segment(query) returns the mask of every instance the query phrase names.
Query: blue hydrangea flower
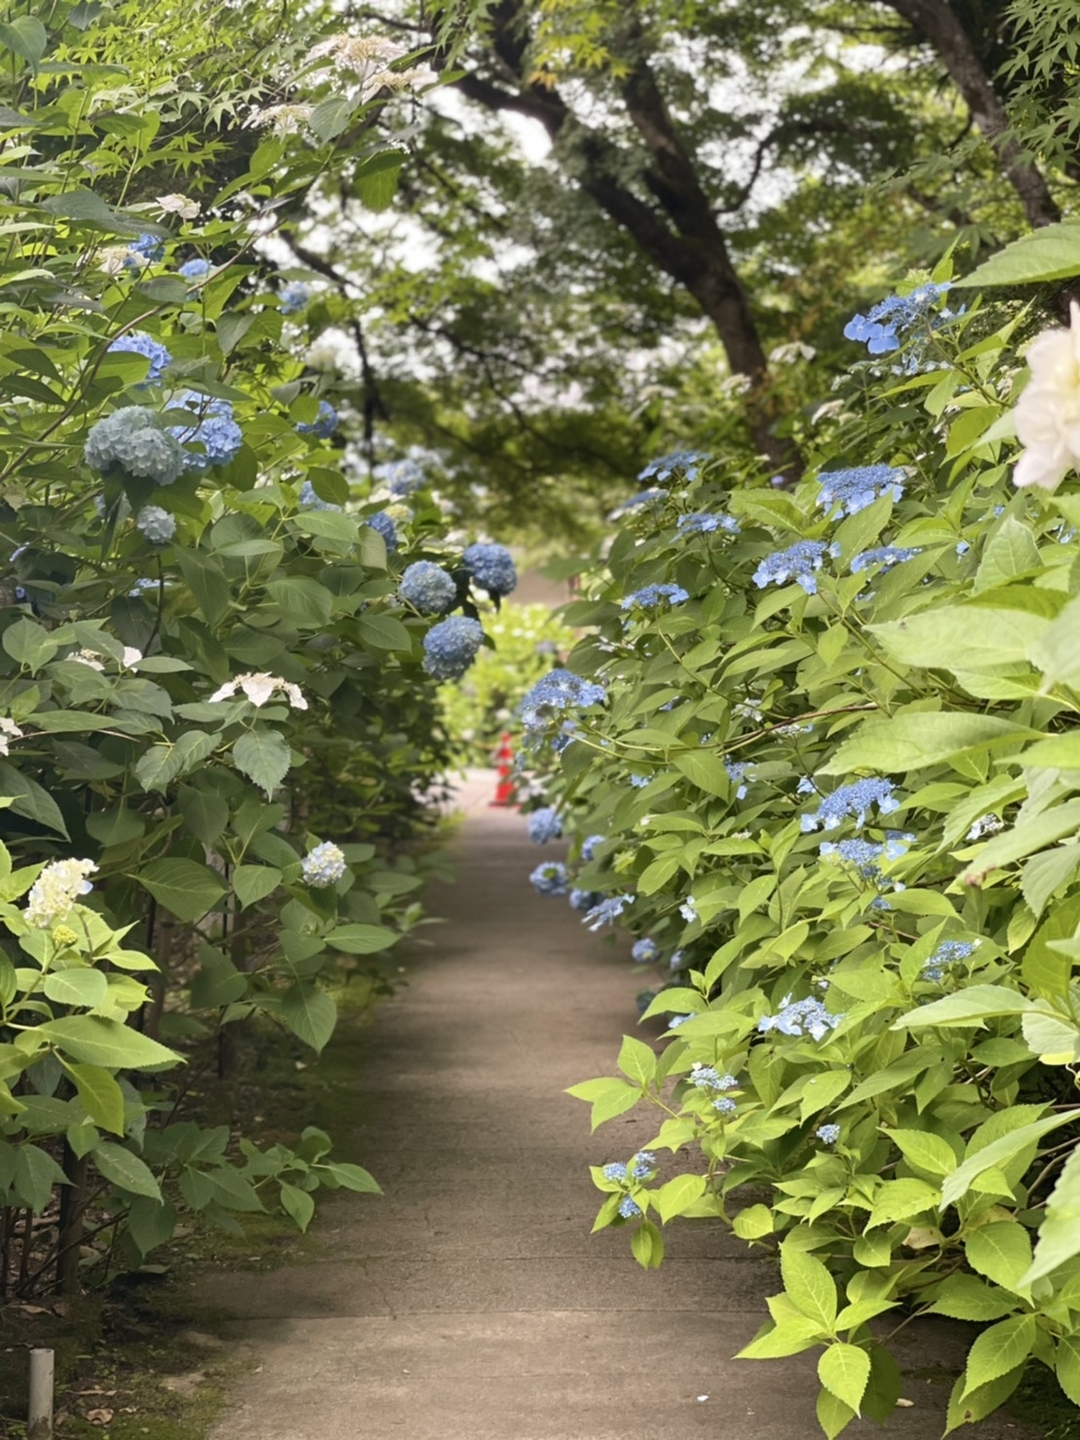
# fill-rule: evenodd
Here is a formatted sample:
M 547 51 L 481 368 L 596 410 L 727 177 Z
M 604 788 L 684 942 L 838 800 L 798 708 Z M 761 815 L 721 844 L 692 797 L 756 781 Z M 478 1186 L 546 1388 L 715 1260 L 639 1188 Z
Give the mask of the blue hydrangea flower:
M 852 515 L 866 508 L 882 495 L 889 494 L 896 502 L 902 498 L 905 475 L 902 470 L 882 464 L 849 468 L 834 472 L 821 473 L 818 477 L 820 491 L 818 503 L 828 511 L 839 505 L 841 514 Z
M 590 931 L 596 932 L 605 924 L 612 924 L 635 899 L 635 895 L 619 895 L 604 898 L 586 914 L 582 923 L 586 924 Z
M 603 1166 L 602 1173 L 604 1178 L 610 1181 L 619 1182 L 626 1181 L 628 1174 L 628 1168 L 626 1164 L 621 1162 L 611 1162 Z
M 597 846 L 603 843 L 606 837 L 599 834 L 592 834 L 583 841 L 581 848 L 581 858 L 587 863 L 593 860 Z
M 520 714 L 524 728 L 533 732 L 548 730 L 563 722 L 568 710 L 606 703 L 607 693 L 603 686 L 584 679 L 563 668 L 556 668 L 536 682 L 521 701 Z
M 694 513 L 679 517 L 676 528 L 685 534 L 710 533 L 720 530 L 733 535 L 741 533 L 739 524 L 734 518 L 722 513 Z
M 340 848 L 331 842 L 323 842 L 316 846 L 304 857 L 302 867 L 302 881 L 312 888 L 328 888 L 342 878 L 347 870 L 344 855 Z
M 894 796 L 891 782 L 876 777 L 857 781 L 842 787 L 822 798 L 817 812 L 801 816 L 801 829 L 804 834 L 820 828 L 831 830 L 837 828 L 847 816 L 853 817 L 857 827 L 862 827 L 871 806 L 877 805 L 880 816 L 891 813 L 899 808 L 900 802 Z
M 821 1140 L 823 1144 L 830 1145 L 834 1144 L 839 1140 L 841 1132 L 841 1128 L 839 1124 L 833 1123 L 827 1123 L 820 1126 L 815 1132 L 816 1137 Z
M 817 793 L 817 789 L 812 779 L 808 777 L 802 777 L 799 781 L 796 790 L 796 794 L 813 794 Z
M 424 486 L 426 478 L 423 470 L 415 458 L 408 457 L 393 461 L 383 462 L 373 468 L 373 478 L 386 485 L 392 495 L 398 498 L 408 497 Z
M 622 518 L 627 514 L 635 510 L 664 499 L 664 492 L 655 488 L 649 488 L 625 500 L 611 512 L 608 518 L 614 521 Z
M 884 546 L 865 551 L 853 556 L 849 568 L 854 575 L 872 566 L 887 568 L 911 559 L 922 553 L 921 547 L 906 547 Z
M 196 257 L 179 266 L 177 272 L 180 277 L 190 280 L 198 280 L 206 276 L 212 268 L 209 261 L 204 258 Z
M 753 580 L 760 589 L 771 583 L 783 585 L 795 580 L 807 594 L 815 594 L 817 590 L 816 572 L 820 570 L 823 557 L 827 548 L 826 543 L 820 541 L 800 540 L 788 548 L 765 557 L 759 564 L 753 575 Z
M 890 295 L 873 307 L 866 316 L 858 313 L 845 325 L 843 333 L 845 338 L 865 343 L 870 355 L 881 355 L 898 349 L 903 335 L 921 322 L 925 321 L 932 307 L 946 292 L 948 285 L 927 282 L 907 296 Z
M 696 479 L 700 464 L 710 458 L 709 453 L 687 450 L 673 452 L 649 462 L 638 475 L 639 482 L 654 480 L 662 484 L 679 471 L 688 482 Z
M 737 1083 L 736 1078 L 729 1074 L 721 1075 L 714 1066 L 705 1065 L 700 1062 L 694 1062 L 688 1078 L 694 1087 L 704 1091 L 718 1092 L 727 1090 L 735 1087 Z
M 621 609 L 626 610 L 636 607 L 647 610 L 656 610 L 665 600 L 672 606 L 684 603 L 689 599 L 689 594 L 683 587 L 673 584 L 652 584 L 632 593 L 621 601 Z
M 809 997 L 792 1003 L 790 995 L 782 999 L 780 1011 L 774 1016 L 763 1016 L 758 1023 L 758 1030 L 763 1033 L 775 1031 L 783 1035 L 803 1037 L 808 1036 L 819 1042 L 843 1020 L 843 1015 L 834 1016 L 829 1014 L 822 1001 Z
M 560 838 L 563 832 L 561 819 L 554 807 L 544 807 L 529 814 L 527 826 L 530 840 L 538 844 L 544 844 L 550 840 Z
M 645 788 L 650 782 L 651 777 L 635 773 L 631 773 L 628 779 L 629 784 L 634 788 Z
M 539 894 L 561 896 L 567 893 L 568 879 L 565 865 L 560 862 L 546 862 L 534 868 L 529 877 L 530 881 Z
M 311 294 L 309 286 L 302 281 L 289 281 L 280 287 L 278 292 L 279 304 L 281 312 L 286 315 L 300 312 L 306 307 L 310 300 Z
M 150 544 L 162 547 L 172 539 L 176 531 L 176 521 L 173 515 L 161 507 L 153 505 L 148 505 L 141 508 L 136 518 L 136 527 Z
M 323 500 L 316 492 L 311 480 L 305 480 L 301 486 L 298 495 L 298 503 L 301 509 L 320 511 L 342 512 L 343 506 Z
M 214 465 L 227 465 L 236 457 L 243 443 L 243 432 L 233 417 L 233 408 L 229 401 L 220 398 L 204 396 L 187 390 L 170 403 L 169 409 L 183 411 L 192 416 L 193 423 L 170 427 L 169 432 L 186 450 L 188 469 L 200 474 Z
M 424 656 L 422 664 L 425 672 L 437 680 L 452 680 L 460 678 L 472 663 L 483 641 L 484 633 L 479 621 L 463 616 L 453 616 L 434 625 L 426 634 L 423 641 Z
M 731 1114 L 735 1112 L 737 1108 L 735 1100 L 731 1097 L 727 1096 L 721 1096 L 713 1099 L 712 1104 L 712 1108 L 721 1114 Z
M 838 843 L 823 842 L 819 848 L 822 857 L 838 856 L 842 860 L 854 865 L 863 877 L 869 879 L 878 879 L 881 873 L 878 862 L 883 858 L 889 862 L 901 857 L 916 837 L 910 833 L 887 831 L 885 843 L 876 843 L 858 839 L 843 840 Z
M 95 424 L 88 434 L 83 456 L 90 467 L 103 472 L 117 467 L 132 476 L 151 479 L 158 485 L 171 485 L 188 466 L 188 457 L 176 439 L 161 428 L 154 412 L 140 406 L 128 406 L 114 411 Z
M 625 1219 L 630 1219 L 638 1217 L 642 1214 L 642 1210 L 635 1200 L 629 1195 L 625 1195 L 621 1201 L 618 1210 L 618 1214 Z
M 466 568 L 476 584 L 495 597 L 504 597 L 512 592 L 518 583 L 514 562 L 509 550 L 505 546 L 491 543 L 474 543 L 465 549 L 462 558 Z
M 569 899 L 570 908 L 583 913 L 591 910 L 603 900 L 603 892 L 587 891 L 576 887 L 570 890 Z
M 115 353 L 133 353 L 146 357 L 150 362 L 148 372 L 145 378 L 136 388 L 143 388 L 160 380 L 165 368 L 172 362 L 172 356 L 166 347 L 145 332 L 136 331 L 118 337 L 109 344 L 108 351 Z
M 694 1017 L 692 1014 L 680 1014 L 669 1017 L 668 1024 L 668 1029 L 676 1029 Z
M 647 1179 L 656 1169 L 657 1164 L 655 1152 L 643 1150 L 636 1153 L 632 1158 L 629 1170 L 630 1178 L 640 1180 Z
M 947 939 L 940 942 L 932 956 L 924 965 L 920 974 L 921 980 L 937 982 L 942 979 L 947 968 L 967 958 L 974 952 L 977 942 L 970 942 L 953 939 Z
M 329 439 L 337 429 L 339 421 L 337 411 L 327 400 L 320 400 L 316 419 L 312 422 L 298 422 L 295 426 L 296 431 L 301 434 L 312 434 L 321 439 Z
M 735 795 L 738 800 L 746 797 L 748 789 L 747 783 L 744 782 L 744 777 L 748 768 L 748 762 L 736 762 L 725 757 L 724 766 L 730 780 L 736 787 Z
M 165 251 L 164 244 L 160 237 L 145 232 L 127 245 L 128 250 L 141 257 L 146 261 L 152 263 L 159 261 L 163 258 Z
M 393 519 L 384 510 L 365 517 L 365 522 L 378 532 L 382 537 L 388 552 L 395 552 L 399 547 L 399 539 L 397 529 Z
M 652 964 L 660 957 L 660 948 L 654 940 L 648 937 L 637 939 L 633 945 L 631 951 L 631 959 L 637 964 Z
M 688 895 L 679 907 L 680 914 L 688 923 L 692 923 L 699 918 L 696 906 L 696 902 L 694 896 Z
M 398 591 L 405 601 L 424 614 L 442 614 L 452 608 L 457 599 L 457 586 L 449 573 L 436 563 L 428 561 L 418 561 L 408 566 L 402 574 Z
M 685 960 L 685 951 L 681 948 L 676 948 L 670 957 L 668 964 L 669 970 L 673 972 L 678 970 L 683 964 Z

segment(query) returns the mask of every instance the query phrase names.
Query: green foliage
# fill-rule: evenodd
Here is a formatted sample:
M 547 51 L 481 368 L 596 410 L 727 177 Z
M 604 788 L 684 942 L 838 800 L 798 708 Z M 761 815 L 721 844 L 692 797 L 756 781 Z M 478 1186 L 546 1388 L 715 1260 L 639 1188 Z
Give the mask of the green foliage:
M 1080 1056 L 1080 918 L 1077 591 L 1080 586 L 1075 481 L 1055 493 L 1013 489 L 1010 399 L 1025 312 L 1013 303 L 996 310 L 975 300 L 963 315 L 922 327 L 886 364 L 860 363 L 839 392 L 848 417 L 795 492 L 729 487 L 722 463 L 700 465 L 695 479 L 676 461 L 659 501 L 636 511 L 613 538 L 605 567 L 589 572 L 566 619 L 591 629 L 568 658 L 571 670 L 605 685 L 607 703 L 577 712 L 572 738 L 536 729 L 533 766 L 574 837 L 603 836 L 587 863 L 572 842 L 574 885 L 631 899 L 621 921 L 660 947 L 661 988 L 645 1013 L 669 1024 L 658 1055 L 640 1041 L 618 1059 L 624 1077 L 588 1080 L 571 1091 L 592 1104 L 594 1127 L 638 1104 L 657 1107 L 659 1127 L 649 1150 L 696 1153 L 699 1189 L 686 1208 L 669 1204 L 663 1173 L 597 1184 L 607 1195 L 596 1224 L 622 1223 L 619 1198 L 628 1193 L 653 1229 L 677 1215 L 720 1217 L 742 1238 L 779 1254 L 784 1289 L 742 1356 L 763 1361 L 817 1348 L 821 1429 L 835 1436 L 860 1412 L 883 1420 L 900 1393 L 889 1333 L 912 1314 L 935 1313 L 983 1323 L 949 1405 L 949 1430 L 982 1418 L 1012 1394 L 1032 1358 L 1053 1370 L 1074 1401 L 1080 1324 L 1076 1064 Z M 873 464 L 896 468 L 851 507 L 829 502 L 818 475 Z M 1034 237 L 997 257 L 1012 278 L 1044 279 Z M 684 600 L 625 608 L 625 597 L 657 583 L 680 586 Z M 734 515 L 740 530 L 678 528 L 681 516 Z M 801 568 L 771 558 L 799 541 L 819 546 Z M 770 1205 L 746 1204 L 744 1186 L 771 1188 Z M 852 560 L 885 545 L 901 550 L 879 561 Z

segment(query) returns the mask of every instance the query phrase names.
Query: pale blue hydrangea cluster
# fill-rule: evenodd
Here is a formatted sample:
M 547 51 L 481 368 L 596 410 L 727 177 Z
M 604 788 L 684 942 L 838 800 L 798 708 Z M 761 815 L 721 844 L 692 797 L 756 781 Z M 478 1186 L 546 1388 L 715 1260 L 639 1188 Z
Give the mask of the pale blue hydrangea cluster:
M 109 344 L 108 351 L 115 353 L 133 353 L 143 356 L 149 360 L 149 369 L 144 381 L 140 382 L 138 389 L 158 382 L 167 366 L 171 363 L 172 357 L 167 348 L 146 332 L 136 331 L 118 337 Z
M 688 895 L 679 907 L 680 914 L 687 923 L 693 923 L 699 919 L 697 908 L 697 903 L 693 895 Z
M 736 1078 L 730 1074 L 721 1075 L 715 1067 L 698 1062 L 694 1062 L 688 1077 L 689 1081 L 695 1088 L 708 1092 L 721 1092 L 734 1088 L 737 1084 Z
M 637 773 L 631 773 L 628 778 L 629 784 L 634 788 L 644 788 L 649 784 L 652 777 L 650 776 Z
M 607 693 L 603 686 L 578 676 L 563 668 L 556 668 L 536 682 L 525 695 L 520 705 L 520 716 L 525 729 L 534 732 L 552 729 L 565 719 L 568 711 L 593 705 L 606 703 Z
M 624 611 L 634 608 L 646 610 L 655 610 L 665 601 L 672 606 L 684 603 L 689 599 L 689 594 L 682 586 L 669 584 L 651 584 L 633 592 L 621 601 L 621 607 Z
M 605 841 L 606 837 L 600 834 L 591 834 L 582 842 L 581 851 L 581 856 L 582 860 L 588 863 L 594 859 L 596 848 Z
M 678 971 L 684 964 L 686 960 L 685 951 L 681 948 L 676 948 L 670 957 L 668 962 L 669 970 L 673 972 Z
M 243 443 L 243 432 L 233 417 L 233 408 L 230 402 L 221 398 L 204 396 L 187 390 L 169 404 L 169 409 L 183 411 L 191 415 L 194 423 L 170 427 L 169 433 L 186 449 L 187 469 L 200 473 L 215 465 L 227 465 L 236 457 Z
M 165 247 L 161 238 L 145 232 L 127 244 L 127 249 L 148 262 L 155 263 L 161 260 L 165 253 Z
M 737 762 L 725 757 L 723 762 L 727 774 L 732 784 L 736 786 L 735 797 L 740 800 L 746 797 L 749 788 L 744 778 L 748 769 L 748 762 Z
M 384 511 L 380 511 L 364 518 L 365 522 L 380 534 L 383 539 L 388 552 L 395 552 L 399 547 L 399 537 L 393 518 Z
M 839 1124 L 835 1123 L 826 1123 L 817 1128 L 815 1135 L 823 1144 L 830 1145 L 834 1144 L 839 1140 L 841 1132 L 841 1128 Z
M 823 558 L 828 547 L 824 541 L 800 540 L 789 547 L 765 557 L 759 564 L 752 578 L 760 589 L 769 584 L 785 584 L 796 581 L 807 594 L 817 594 L 816 572 L 820 570 Z
M 658 960 L 661 952 L 655 940 L 649 937 L 643 937 L 634 942 L 631 951 L 631 959 L 637 964 L 650 964 Z
M 679 517 L 676 528 L 685 534 L 708 534 L 720 530 L 733 535 L 741 533 L 739 524 L 734 518 L 722 513 L 694 513 Z
M 335 503 L 323 500 L 316 492 L 313 483 L 309 480 L 305 480 L 301 486 L 298 495 L 298 503 L 302 509 L 318 511 L 322 512 L 326 511 L 341 512 L 343 507 Z
M 638 478 L 639 482 L 654 480 L 660 484 L 664 483 L 674 475 L 680 474 L 688 481 L 693 481 L 697 477 L 699 466 L 710 458 L 709 453 L 689 450 L 681 450 L 672 452 L 649 462 L 639 473 Z
M 423 453 L 418 446 L 412 449 L 417 453 L 398 460 L 383 462 L 374 467 L 373 476 L 376 481 L 386 485 L 392 495 L 398 498 L 406 498 L 422 488 L 426 482 L 425 473 L 416 457 Z
M 843 333 L 846 338 L 866 344 L 870 355 L 882 355 L 899 349 L 902 338 L 908 331 L 926 321 L 933 306 L 948 290 L 948 285 L 927 282 L 906 296 L 891 294 L 874 306 L 865 316 L 858 312 L 844 327 Z
M 894 565 L 908 561 L 922 553 L 921 547 L 900 547 L 888 545 L 861 552 L 853 557 L 850 563 L 851 573 L 856 574 L 871 567 L 889 568 Z
M 619 1216 L 625 1219 L 631 1219 L 641 1216 L 642 1210 L 635 1200 L 629 1195 L 625 1195 L 622 1199 L 618 1208 L 618 1212 Z
M 602 1167 L 602 1173 L 604 1178 L 609 1181 L 616 1182 L 624 1182 L 628 1177 L 628 1168 L 626 1164 L 622 1162 L 609 1162 Z
M 290 281 L 279 287 L 278 296 L 281 313 L 288 315 L 298 313 L 307 307 L 311 297 L 310 287 L 302 281 Z
M 843 1015 L 834 1016 L 828 1013 L 823 1001 L 810 997 L 793 1002 L 789 994 L 780 1003 L 780 1009 L 775 1016 L 763 1016 L 758 1022 L 758 1030 L 763 1033 L 775 1032 L 789 1036 L 810 1037 L 816 1041 L 820 1041 L 843 1020 Z
M 613 924 L 629 905 L 633 904 L 636 897 L 632 895 L 618 895 L 604 898 L 585 915 L 583 922 L 591 931 L 596 932 L 605 924 Z
M 178 267 L 178 275 L 183 278 L 194 281 L 204 278 L 211 270 L 210 262 L 203 258 L 197 257 L 187 261 Z
M 527 816 L 527 829 L 530 840 L 537 844 L 546 844 L 549 840 L 561 838 L 563 831 L 562 822 L 555 808 L 548 806 L 532 812 Z
M 853 865 L 864 878 L 876 880 L 881 878 L 880 860 L 892 861 L 900 858 L 916 837 L 909 833 L 888 830 L 884 844 L 857 839 L 843 840 L 837 843 L 823 842 L 819 848 L 820 855 L 827 858 L 835 857 Z
M 713 1099 L 712 1104 L 712 1108 L 719 1113 L 723 1115 L 733 1114 L 737 1108 L 736 1102 L 731 1096 L 720 1096 Z
M 503 545 L 477 542 L 467 547 L 462 557 L 465 566 L 475 583 L 492 596 L 501 598 L 507 596 L 515 589 L 517 582 L 516 569 L 510 551 Z
M 333 885 L 343 877 L 346 871 L 346 864 L 344 855 L 340 848 L 332 842 L 326 841 L 317 845 L 304 857 L 302 865 L 302 879 L 305 884 L 316 889 L 327 888 Z
M 112 412 L 94 425 L 88 434 L 83 456 L 91 468 L 105 472 L 117 467 L 133 477 L 150 479 L 162 486 L 172 484 L 187 468 L 188 456 L 175 438 L 162 429 L 154 412 L 141 406 L 127 406 Z
M 453 616 L 434 625 L 426 634 L 423 641 L 424 658 L 422 664 L 425 672 L 438 680 L 452 680 L 460 678 L 472 663 L 483 641 L 484 633 L 479 622 L 469 617 Z
M 828 510 L 839 507 L 841 514 L 852 515 L 866 508 L 882 495 L 890 495 L 896 502 L 902 498 L 905 475 L 902 470 L 883 464 L 847 468 L 841 471 L 821 473 L 818 477 L 820 491 L 819 504 Z
M 894 796 L 891 782 L 878 778 L 867 778 L 841 787 L 821 799 L 818 810 L 812 814 L 804 814 L 801 818 L 801 829 L 804 834 L 821 828 L 828 830 L 837 829 L 844 819 L 850 817 L 854 819 L 856 826 L 862 826 L 871 807 L 876 805 L 881 816 L 899 809 L 900 803 Z
M 339 419 L 336 409 L 327 400 L 320 400 L 317 415 L 313 422 L 298 422 L 295 427 L 296 431 L 301 434 L 312 434 L 321 439 L 329 439 L 334 433 L 338 427 Z
M 643 1150 L 636 1153 L 632 1158 L 629 1169 L 630 1178 L 638 1180 L 644 1180 L 654 1173 L 657 1167 L 657 1160 L 654 1152 L 647 1150 Z
M 136 527 L 150 544 L 162 547 L 171 541 L 176 531 L 176 519 L 164 508 L 154 505 L 148 505 L 141 508 L 135 520 Z
M 451 575 L 439 565 L 430 561 L 418 561 L 409 565 L 402 574 L 398 589 L 402 599 L 424 614 L 442 614 L 452 608 L 457 599 L 457 587 Z
M 602 892 L 590 891 L 575 887 L 571 889 L 569 896 L 569 905 L 573 910 L 583 913 L 591 910 L 603 900 Z
M 560 862 L 546 862 L 534 868 L 529 877 L 530 881 L 539 894 L 559 896 L 566 895 L 568 888 L 568 878 L 565 865 Z
M 952 939 L 947 939 L 940 942 L 930 959 L 925 963 L 920 974 L 922 981 L 937 982 L 942 980 L 948 967 L 968 958 L 974 951 L 977 943 Z

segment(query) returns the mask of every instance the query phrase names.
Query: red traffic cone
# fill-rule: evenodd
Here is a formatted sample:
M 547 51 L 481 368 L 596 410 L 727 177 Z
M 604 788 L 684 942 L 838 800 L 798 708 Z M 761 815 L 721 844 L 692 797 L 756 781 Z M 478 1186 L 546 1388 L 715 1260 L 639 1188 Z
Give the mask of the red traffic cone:
M 514 758 L 510 732 L 503 732 L 500 737 L 500 743 L 494 757 L 499 777 L 494 800 L 488 803 L 492 807 L 508 807 L 514 805 L 515 787 L 511 778 Z

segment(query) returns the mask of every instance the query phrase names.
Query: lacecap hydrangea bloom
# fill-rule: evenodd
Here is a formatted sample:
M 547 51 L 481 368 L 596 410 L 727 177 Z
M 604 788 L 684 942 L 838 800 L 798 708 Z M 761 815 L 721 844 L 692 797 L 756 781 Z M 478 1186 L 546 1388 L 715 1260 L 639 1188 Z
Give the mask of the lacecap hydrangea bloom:
M 47 863 L 30 889 L 25 917 L 28 924 L 37 929 L 50 929 L 68 916 L 80 897 L 90 892 L 93 886 L 87 877 L 97 871 L 97 865 L 88 859 L 69 859 Z
M 213 465 L 227 465 L 236 457 L 243 443 L 243 432 L 233 417 L 233 407 L 227 400 L 186 391 L 169 403 L 170 410 L 184 412 L 192 416 L 192 423 L 171 426 L 169 432 L 185 449 L 186 469 L 200 474 Z
M 108 351 L 115 353 L 134 353 L 145 357 L 150 362 L 148 372 L 144 381 L 140 382 L 140 387 L 156 383 L 161 377 L 166 367 L 171 363 L 172 357 L 167 348 L 145 332 L 137 331 L 118 337 L 109 344 Z
M 704 1091 L 713 1092 L 719 1092 L 734 1088 L 737 1084 L 736 1078 L 729 1074 L 721 1075 L 715 1067 L 695 1061 L 692 1065 L 688 1078 L 690 1082 L 694 1087 Z
M 483 641 L 484 633 L 479 621 L 463 616 L 453 616 L 434 625 L 423 638 L 423 670 L 437 680 L 453 680 L 461 677 L 473 662 Z
M 625 1195 L 622 1199 L 618 1209 L 618 1213 L 621 1218 L 630 1219 L 641 1216 L 643 1212 L 635 1200 L 629 1195 Z
M 603 686 L 580 677 L 563 668 L 556 668 L 536 682 L 521 701 L 520 713 L 523 724 L 527 730 L 538 731 L 549 729 L 562 722 L 568 710 L 604 703 L 608 694 Z
M 713 533 L 719 530 L 734 535 L 741 533 L 739 524 L 734 518 L 722 513 L 694 513 L 679 517 L 676 529 L 685 534 L 704 534 Z
M 826 858 L 835 857 L 854 866 L 863 878 L 877 880 L 881 875 L 879 861 L 892 861 L 900 858 L 915 839 L 915 835 L 892 831 L 888 833 L 885 843 L 878 843 L 857 839 L 842 840 L 838 843 L 824 842 L 819 846 L 819 853 Z
M 530 882 L 540 894 L 559 896 L 567 894 L 568 878 L 565 865 L 560 862 L 546 862 L 534 868 L 529 877 Z
M 954 939 L 948 939 L 941 941 L 930 958 L 924 965 L 919 977 L 926 981 L 938 982 L 942 979 L 947 968 L 965 959 L 969 958 L 976 948 L 976 942 L 963 941 Z
M 313 434 L 320 439 L 328 439 L 333 435 L 338 426 L 338 414 L 334 407 L 326 400 L 320 400 L 317 417 L 311 422 L 298 422 L 295 427 L 297 432 L 303 434 Z
M 850 562 L 850 571 L 855 574 L 871 567 L 889 568 L 894 565 L 908 561 L 922 553 L 921 547 L 898 547 L 890 545 L 871 549 L 855 555 Z
M 141 508 L 135 520 L 136 527 L 150 544 L 162 546 L 168 543 L 176 533 L 176 520 L 170 513 L 161 507 L 153 505 L 148 505 Z
M 563 832 L 561 819 L 554 807 L 544 807 L 528 814 L 527 827 L 530 840 L 538 844 L 544 844 L 550 840 L 560 838 Z
M 24 731 L 8 716 L 0 716 L 0 755 L 7 756 L 10 752 L 10 741 L 23 738 Z
M 1033 486 L 1049 491 L 1055 490 L 1069 470 L 1080 467 L 1080 306 L 1074 300 L 1070 304 L 1070 325 L 1068 329 L 1054 328 L 1039 335 L 1028 348 L 1025 358 L 1031 375 L 1014 409 L 1017 436 L 1024 448 L 1013 472 L 1013 483 L 1021 487 Z
M 876 805 L 881 816 L 899 809 L 900 803 L 894 796 L 891 782 L 876 777 L 857 781 L 839 788 L 822 798 L 818 811 L 801 816 L 801 831 L 808 833 L 820 828 L 827 830 L 836 829 L 847 816 L 853 818 L 857 827 L 863 825 L 871 806 Z
M 582 842 L 581 851 L 581 859 L 587 863 L 594 859 L 596 848 L 605 841 L 606 837 L 599 834 L 591 834 Z
M 665 601 L 672 606 L 684 603 L 689 599 L 689 594 L 684 588 L 676 584 L 652 584 L 634 592 L 622 600 L 621 605 L 622 610 L 637 608 L 645 610 L 655 610 Z
M 310 301 L 311 296 L 310 287 L 301 281 L 290 281 L 281 286 L 278 292 L 279 306 L 282 314 L 293 314 L 302 311 Z
M 820 491 L 818 503 L 829 511 L 838 506 L 841 514 L 852 515 L 866 508 L 882 495 L 889 494 L 896 502 L 902 498 L 905 475 L 902 470 L 883 464 L 876 464 L 823 473 L 818 476 Z
M 629 905 L 633 904 L 636 897 L 632 895 L 621 895 L 608 897 L 603 899 L 587 913 L 583 921 L 591 931 L 596 932 L 605 924 L 613 924 Z
M 473 580 L 490 595 L 501 598 L 510 594 L 517 585 L 516 569 L 510 551 L 503 545 L 477 542 L 467 547 L 463 553 L 463 562 Z
M 366 523 L 379 533 L 383 540 L 388 552 L 396 551 L 400 545 L 397 529 L 393 519 L 384 511 L 379 511 L 374 514 L 364 517 Z
M 817 1128 L 815 1132 L 816 1137 L 824 1144 L 829 1145 L 834 1144 L 839 1140 L 841 1132 L 841 1128 L 839 1124 L 835 1123 L 826 1123 Z
M 724 766 L 727 774 L 732 783 L 736 786 L 735 796 L 738 800 L 746 797 L 748 788 L 744 778 L 748 769 L 748 762 L 737 762 L 725 757 Z
M 641 482 L 654 480 L 662 484 L 674 475 L 682 475 L 688 482 L 696 479 L 700 464 L 710 458 L 709 453 L 689 450 L 681 450 L 672 452 L 649 462 L 639 473 L 637 478 Z
M 276 694 L 281 693 L 291 708 L 306 710 L 309 704 L 297 685 L 267 672 L 249 672 L 240 675 L 219 687 L 208 699 L 208 703 L 219 703 L 235 697 L 238 690 L 242 691 L 248 701 L 259 708 L 266 703 Z
M 927 282 L 906 296 L 892 294 L 871 308 L 867 315 L 857 314 L 845 325 L 843 333 L 846 338 L 865 343 L 870 355 L 881 355 L 898 349 L 903 335 L 916 326 L 926 321 L 934 304 L 946 293 L 949 285 Z
M 785 584 L 795 580 L 807 594 L 816 594 L 817 588 L 816 573 L 820 569 L 827 546 L 823 541 L 800 540 L 789 547 L 765 557 L 759 564 L 752 578 L 760 589 L 769 584 Z
M 326 888 L 334 884 L 346 874 L 346 864 L 344 855 L 340 848 L 332 842 L 326 841 L 317 845 L 304 857 L 302 865 L 302 881 L 312 888 Z
M 204 278 L 211 270 L 210 262 L 204 258 L 197 257 L 187 261 L 179 266 L 177 272 L 180 277 L 190 280 L 196 280 Z
M 834 1016 L 829 1014 L 822 1001 L 809 997 L 792 1003 L 790 995 L 782 999 L 780 1011 L 774 1016 L 764 1016 L 758 1022 L 758 1030 L 763 1033 L 774 1031 L 788 1036 L 809 1037 L 818 1042 L 840 1023 L 844 1015 Z
M 423 614 L 442 614 L 453 607 L 457 599 L 457 586 L 448 572 L 436 563 L 429 561 L 418 561 L 408 566 L 402 574 L 399 586 L 400 597 Z
M 652 964 L 660 957 L 660 948 L 652 938 L 644 937 L 636 940 L 631 949 L 631 959 L 637 964 Z
M 129 406 L 114 411 L 95 424 L 88 434 L 83 456 L 91 468 L 104 472 L 116 467 L 133 477 L 150 479 L 162 486 L 172 484 L 188 467 L 190 458 L 175 438 L 161 428 L 156 414 L 145 407 Z
M 576 887 L 571 889 L 568 897 L 570 908 L 582 913 L 592 910 L 603 898 L 602 892 L 588 891 Z

